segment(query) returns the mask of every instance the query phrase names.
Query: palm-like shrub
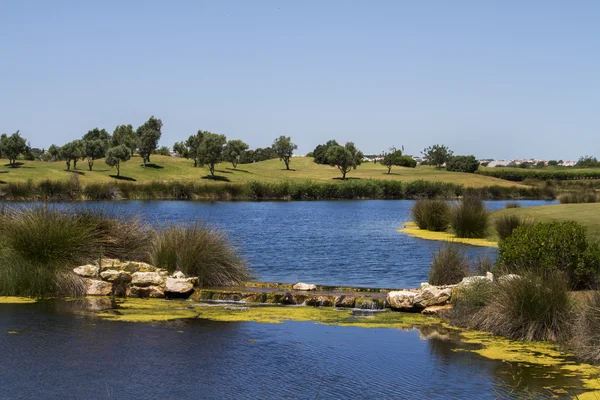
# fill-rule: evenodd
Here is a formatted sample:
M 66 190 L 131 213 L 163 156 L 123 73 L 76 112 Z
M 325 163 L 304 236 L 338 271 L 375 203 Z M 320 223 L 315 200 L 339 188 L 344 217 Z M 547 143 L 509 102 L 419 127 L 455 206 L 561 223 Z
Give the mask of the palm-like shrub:
M 469 266 L 468 261 L 463 253 L 458 247 L 451 244 L 446 244 L 439 249 L 437 253 L 433 256 L 429 274 L 429 283 L 433 285 L 447 285 L 459 283 L 464 277 L 468 276 L 469 272 Z
M 505 214 L 499 216 L 494 219 L 494 225 L 500 239 L 503 240 L 510 236 L 515 229 L 520 226 L 527 225 L 531 224 L 532 222 L 524 217 L 516 214 Z
M 464 238 L 482 238 L 486 237 L 489 221 L 488 213 L 482 200 L 474 197 L 465 197 L 455 205 L 452 208 L 450 221 L 450 225 L 457 237 Z
M 449 222 L 450 207 L 448 203 L 442 200 L 421 199 L 416 201 L 411 210 L 411 215 L 414 221 L 420 229 L 424 229 L 432 231 L 444 231 L 447 229 Z
M 151 254 L 151 262 L 158 267 L 164 268 L 172 272 L 178 270 L 189 276 L 198 276 L 200 286 L 223 286 L 239 284 L 251 277 L 245 261 L 240 255 L 237 248 L 233 247 L 224 232 L 199 222 L 186 226 L 169 225 L 160 229 L 156 232 Z

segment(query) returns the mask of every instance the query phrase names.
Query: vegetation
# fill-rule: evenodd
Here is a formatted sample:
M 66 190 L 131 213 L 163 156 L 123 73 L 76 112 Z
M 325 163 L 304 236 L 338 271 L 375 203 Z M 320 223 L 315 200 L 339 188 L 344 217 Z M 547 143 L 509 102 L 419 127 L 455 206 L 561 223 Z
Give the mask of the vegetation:
M 426 148 L 422 152 L 423 156 L 425 157 L 429 165 L 434 165 L 439 171 L 443 164 L 449 161 L 453 154 L 454 153 L 444 145 L 437 145 L 430 146 Z
M 510 201 L 512 202 L 507 202 L 504 207 L 506 209 L 516 208 L 520 208 L 521 206 L 522 205 L 518 202 Z
M 596 157 L 588 156 L 582 156 L 578 161 L 576 165 L 577 168 L 600 168 L 600 162 Z
M 211 177 L 215 177 L 215 166 L 221 159 L 224 147 L 226 144 L 226 139 L 225 135 L 216 134 L 208 132 L 203 135 L 203 137 L 198 152 L 198 159 L 200 163 L 208 165 Z
M 244 152 L 248 150 L 249 146 L 241 140 L 229 140 L 225 146 L 223 150 L 223 160 L 230 161 L 234 169 L 236 169 L 239 163 Z
M 397 166 L 405 167 L 410 168 L 416 168 L 417 164 L 416 160 L 409 156 L 406 156 L 402 155 L 398 160 Z
M 284 162 L 287 170 L 289 170 L 290 161 L 294 151 L 297 149 L 297 145 L 292 142 L 290 136 L 280 136 L 279 138 L 275 139 L 272 146 L 279 159 Z
M 19 155 L 26 153 L 28 147 L 25 139 L 19 135 L 19 130 L 13 134 L 9 136 L 4 133 L 0 138 L 0 155 L 7 158 L 10 166 L 16 166 L 16 162 Z
M 170 272 L 180 270 L 188 276 L 198 276 L 200 286 L 226 286 L 239 284 L 251 278 L 245 261 L 240 256 L 238 250 L 231 245 L 224 232 L 201 223 L 196 223 L 188 226 L 178 226 L 170 225 L 158 231 L 151 251 L 151 260 L 154 265 L 165 268 Z
M 506 215 L 501 215 L 494 219 L 494 225 L 499 238 L 501 241 L 505 239 L 510 236 L 515 229 L 520 226 L 529 225 L 533 222 L 519 215 L 513 214 L 508 214 Z
M 444 244 L 433 257 L 429 273 L 429 283 L 433 285 L 444 285 L 457 284 L 464 278 L 469 275 L 469 266 L 468 261 L 463 253 L 459 249 L 458 247 L 451 244 Z
M 162 121 L 152 116 L 143 124 L 137 128 L 136 133 L 138 140 L 138 151 L 143 161 L 145 167 L 150 161 L 150 156 L 154 153 L 158 146 L 158 143 L 162 134 Z
M 592 293 L 585 299 L 574 323 L 572 345 L 577 356 L 584 361 L 591 362 L 596 364 L 600 363 L 600 292 L 597 291 Z
M 492 301 L 492 297 L 495 286 L 493 282 L 486 280 L 475 280 L 471 283 L 455 289 L 452 296 L 452 309 L 448 315 L 450 322 L 456 326 L 473 328 L 473 317 Z
M 600 170 L 596 169 L 576 169 L 568 168 L 541 170 L 535 170 L 511 168 L 480 168 L 475 172 L 478 174 L 497 178 L 515 182 L 522 182 L 527 179 L 533 179 L 545 181 L 548 180 L 575 180 L 596 179 L 600 179 Z
M 451 208 L 447 202 L 443 200 L 423 199 L 418 199 L 411 209 L 411 215 L 413 220 L 419 228 L 432 231 L 446 231 L 449 225 Z
M 600 194 L 595 191 L 584 190 L 577 192 L 569 192 L 561 194 L 558 198 L 561 204 L 591 203 L 600 202 Z
M 387 173 L 390 174 L 393 166 L 400 166 L 400 164 L 405 162 L 402 157 L 403 157 L 402 150 L 398 150 L 394 147 L 392 147 L 389 153 L 386 153 L 380 163 L 388 169 Z
M 351 169 L 355 169 L 362 163 L 363 153 L 357 149 L 353 142 L 349 142 L 342 146 L 333 146 L 329 148 L 326 154 L 326 158 L 331 166 L 334 166 L 338 168 L 342 174 L 342 180 L 345 180 L 347 174 Z
M 452 207 L 450 226 L 458 238 L 482 238 L 486 237 L 489 223 L 489 218 L 488 213 L 482 200 L 476 197 L 470 196 L 464 198 Z
M 475 156 L 471 155 L 469 156 L 453 156 L 449 158 L 446 164 L 446 169 L 449 171 L 469 173 L 474 173 L 479 167 L 479 163 Z
M 116 167 L 117 171 L 117 177 L 121 177 L 120 172 L 121 163 L 127 161 L 131 158 L 130 149 L 124 145 L 120 145 L 115 147 L 110 148 L 107 152 L 105 161 L 108 166 L 112 167 Z
M 518 227 L 506 238 L 499 244 L 499 257 L 498 262 L 503 270 L 513 273 L 522 273 L 522 271 L 534 271 L 542 275 L 548 275 L 558 271 L 566 276 L 572 288 L 577 289 L 587 288 L 595 285 L 597 276 L 600 271 L 600 249 L 597 243 L 588 242 L 585 227 L 575 222 L 566 221 L 564 222 L 536 223 L 532 225 L 523 225 Z
M 325 144 L 320 144 L 314 149 L 312 153 L 312 157 L 314 158 L 314 162 L 318 164 L 328 165 L 330 164 L 327 159 L 326 155 L 330 147 L 339 146 L 339 143 L 335 140 L 330 140 Z

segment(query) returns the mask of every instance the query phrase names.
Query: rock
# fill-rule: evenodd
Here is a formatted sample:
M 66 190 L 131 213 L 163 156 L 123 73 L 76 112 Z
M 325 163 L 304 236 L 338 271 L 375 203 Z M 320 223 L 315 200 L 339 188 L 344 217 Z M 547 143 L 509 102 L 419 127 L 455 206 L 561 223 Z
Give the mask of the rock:
M 386 300 L 369 297 L 358 297 L 355 301 L 355 308 L 365 310 L 380 310 L 385 309 Z
M 73 272 L 78 275 L 85 278 L 94 278 L 98 276 L 99 271 L 99 267 L 94 265 L 82 265 L 84 266 L 79 266 L 73 269 Z
M 450 298 L 452 294 L 452 288 L 443 288 L 443 289 L 433 286 L 429 286 L 420 291 L 420 293 L 415 298 L 415 304 L 419 308 L 425 308 L 430 306 L 443 305 L 447 303 Z
M 316 285 L 312 284 L 308 284 L 300 282 L 301 283 L 296 283 L 292 288 L 293 290 L 306 291 L 313 291 L 317 289 Z
M 266 295 L 263 293 L 246 293 L 248 294 L 244 294 L 244 296 L 241 300 L 248 303 L 262 303 L 265 301 Z
M 493 276 L 490 272 L 485 276 L 472 276 L 463 278 L 463 280 L 456 286 L 468 286 L 476 282 L 493 282 Z
M 419 294 L 416 291 L 402 290 L 399 291 L 390 291 L 387 295 L 387 301 L 391 308 L 399 310 L 413 310 L 415 301 L 415 297 Z
M 131 282 L 132 278 L 131 274 L 125 271 L 111 270 L 107 270 L 105 271 L 100 273 L 101 278 L 106 281 L 111 282 Z
M 86 296 L 106 296 L 111 294 L 113 288 L 111 283 L 100 280 L 94 279 L 84 279 L 86 287 Z
M 127 297 L 152 298 L 164 298 L 165 296 L 164 292 L 162 288 L 157 286 L 140 287 L 134 286 L 130 286 L 127 291 Z
M 306 300 L 308 296 L 304 294 L 297 294 L 290 292 L 286 292 L 281 300 L 282 305 L 283 304 L 290 305 L 299 305 L 303 304 Z
M 156 272 L 157 268 L 147 263 L 143 262 L 136 262 L 131 261 L 127 262 L 121 263 L 121 267 L 120 269 L 131 273 L 142 272 Z
M 356 299 L 352 296 L 340 295 L 342 296 L 337 296 L 335 299 L 335 307 L 342 308 L 354 308 L 355 306 Z
M 164 277 L 158 272 L 136 272 L 132 274 L 132 284 L 139 287 L 156 286 L 163 286 L 165 282 Z
M 452 287 L 439 287 L 428 285 L 419 290 L 413 291 L 405 290 L 388 292 L 387 301 L 392 309 L 404 311 L 421 311 L 427 307 L 434 306 L 445 305 L 451 297 L 452 293 Z
M 513 280 L 514 279 L 520 279 L 521 277 L 520 275 L 514 274 L 507 274 L 499 277 L 498 280 L 501 284 L 502 283 Z
M 427 315 L 434 315 L 439 316 L 447 312 L 452 309 L 452 305 L 450 304 L 445 304 L 447 305 L 437 306 L 429 306 L 422 310 L 422 314 Z
M 330 307 L 334 305 L 335 299 L 333 296 L 312 296 L 308 298 L 307 298 L 305 302 L 307 306 L 322 307 Z
M 100 260 L 96 261 L 96 265 L 100 268 L 100 271 L 103 271 L 109 269 L 117 270 L 121 268 L 121 261 L 117 259 L 107 258 L 103 258 Z
M 180 271 L 175 271 L 171 276 L 171 278 L 179 279 L 183 279 L 186 278 L 184 273 Z
M 165 295 L 170 298 L 186 298 L 190 296 L 194 289 L 193 284 L 189 280 L 180 278 L 174 278 L 168 277 L 166 280 L 165 291 Z

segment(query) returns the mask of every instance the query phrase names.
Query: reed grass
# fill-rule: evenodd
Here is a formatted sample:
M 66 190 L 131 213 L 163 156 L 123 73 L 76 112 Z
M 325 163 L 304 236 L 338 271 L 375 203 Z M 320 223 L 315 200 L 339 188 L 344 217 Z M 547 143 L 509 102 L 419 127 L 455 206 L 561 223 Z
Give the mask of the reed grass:
M 443 232 L 447 230 L 450 220 L 450 213 L 451 209 L 449 204 L 445 201 L 441 200 L 421 199 L 416 201 L 411 210 L 411 215 L 413 220 L 420 229 Z
M 431 285 L 444 285 L 457 284 L 465 277 L 469 275 L 469 271 L 470 269 L 468 261 L 464 254 L 457 246 L 447 243 L 440 248 L 437 253 L 433 255 L 428 278 Z
M 450 225 L 457 237 L 462 238 L 482 238 L 486 237 L 489 223 L 489 216 L 482 199 L 475 197 L 465 197 L 455 205 L 452 208 L 450 221 Z

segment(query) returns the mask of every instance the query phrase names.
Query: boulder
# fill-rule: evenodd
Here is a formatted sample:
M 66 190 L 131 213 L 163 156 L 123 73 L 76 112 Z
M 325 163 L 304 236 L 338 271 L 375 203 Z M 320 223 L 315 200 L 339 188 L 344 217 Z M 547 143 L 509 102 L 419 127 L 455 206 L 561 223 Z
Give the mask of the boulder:
M 95 265 L 82 265 L 84 266 L 79 266 L 73 269 L 73 272 L 78 275 L 85 278 L 94 278 L 98 276 L 99 271 L 99 267 Z
M 171 278 L 179 279 L 183 279 L 186 278 L 184 273 L 180 271 L 175 271 L 171 276 Z
M 103 258 L 97 261 L 96 260 L 96 265 L 100 268 L 100 272 L 108 269 L 120 269 L 122 264 L 120 260 L 111 258 Z
M 121 267 L 120 269 L 131 273 L 142 272 L 156 272 L 157 268 L 147 263 L 143 262 L 139 262 L 129 261 L 130 262 L 125 262 L 121 263 Z
M 452 309 L 452 305 L 450 304 L 445 304 L 447 305 L 437 306 L 429 306 L 422 310 L 422 314 L 427 315 L 433 315 L 440 316 Z
M 189 280 L 180 278 L 173 278 L 169 277 L 166 279 L 165 292 L 166 296 L 170 298 L 185 298 L 189 297 L 194 289 L 194 286 Z
M 135 286 L 132 286 L 127 289 L 127 293 L 126 293 L 128 297 L 151 298 L 164 298 L 165 294 L 162 288 L 158 286 L 139 287 Z
M 94 279 L 84 279 L 86 287 L 86 296 L 106 296 L 111 294 L 113 288 L 111 283 L 100 280 Z
M 316 285 L 312 284 L 310 284 L 299 282 L 301 283 L 296 283 L 292 288 L 293 290 L 306 291 L 313 291 L 317 289 Z
M 394 309 L 404 311 L 420 311 L 431 306 L 435 306 L 446 305 L 452 294 L 452 287 L 439 287 L 430 285 L 426 285 L 420 290 L 410 290 L 392 291 L 387 294 L 387 301 L 391 308 Z
M 337 296 L 335 299 L 335 307 L 342 308 L 354 308 L 355 306 L 356 299 L 352 296 L 340 295 L 342 296 Z
M 131 274 L 125 271 L 111 270 L 107 270 L 100 273 L 101 278 L 106 281 L 111 282 L 131 282 L 132 278 Z
M 385 309 L 386 301 L 387 300 L 370 297 L 364 296 L 366 297 L 359 297 L 355 299 L 355 303 L 354 308 L 358 309 L 367 310 L 380 310 Z
M 463 278 L 463 280 L 456 286 L 468 286 L 476 282 L 493 282 L 493 276 L 492 274 L 488 272 L 485 276 L 472 276 Z
M 306 306 L 323 307 L 330 307 L 334 305 L 335 299 L 333 296 L 311 296 L 305 300 Z
M 140 287 L 155 286 L 163 286 L 165 282 L 165 278 L 158 272 L 136 272 L 131 275 L 132 277 L 132 285 Z

